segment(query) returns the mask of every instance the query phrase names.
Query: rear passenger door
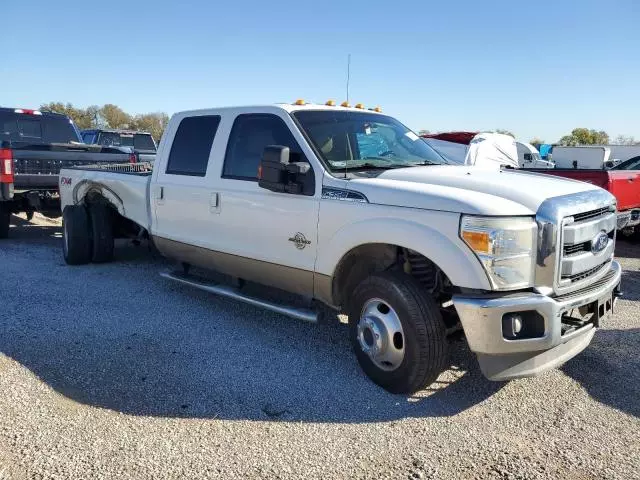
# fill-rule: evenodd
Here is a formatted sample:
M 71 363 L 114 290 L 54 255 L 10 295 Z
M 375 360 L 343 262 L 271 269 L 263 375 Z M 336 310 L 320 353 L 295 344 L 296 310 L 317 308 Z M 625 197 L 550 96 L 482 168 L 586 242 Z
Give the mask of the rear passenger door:
M 155 180 L 152 184 L 150 195 L 155 218 L 152 230 L 153 235 L 185 244 L 193 244 L 196 239 L 200 237 L 203 219 L 210 216 L 211 193 L 209 161 L 220 121 L 220 115 L 200 115 L 198 116 L 187 116 L 181 119 L 170 144 L 166 140 L 164 147 L 170 148 L 167 162 L 159 167 Z

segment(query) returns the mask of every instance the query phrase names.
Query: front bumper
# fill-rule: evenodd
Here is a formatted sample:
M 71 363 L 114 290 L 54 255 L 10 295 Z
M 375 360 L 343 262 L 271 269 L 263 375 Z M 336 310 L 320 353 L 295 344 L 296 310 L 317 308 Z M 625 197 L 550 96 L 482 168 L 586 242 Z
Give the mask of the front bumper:
M 555 297 L 530 292 L 498 295 L 454 295 L 453 302 L 463 327 L 470 349 L 476 353 L 483 374 L 491 380 L 504 380 L 535 375 L 562 364 L 586 348 L 594 334 L 596 326 L 595 322 L 588 322 L 579 328 L 563 332 L 563 316 L 577 308 L 590 305 L 609 297 L 611 309 L 620 285 L 621 267 L 617 262 L 613 261 L 607 274 L 584 289 Z M 506 313 L 535 311 L 544 318 L 544 333 L 540 337 L 515 340 L 508 339 L 503 336 L 502 319 Z

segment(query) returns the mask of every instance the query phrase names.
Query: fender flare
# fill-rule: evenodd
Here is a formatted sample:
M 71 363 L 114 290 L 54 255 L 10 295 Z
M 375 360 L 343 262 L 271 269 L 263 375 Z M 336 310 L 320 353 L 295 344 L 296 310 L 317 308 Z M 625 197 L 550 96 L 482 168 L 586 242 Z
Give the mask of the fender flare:
M 112 190 L 108 187 L 100 183 L 94 182 L 90 180 L 82 180 L 73 188 L 73 204 L 81 204 L 90 193 L 97 193 L 104 198 L 117 210 L 119 214 L 126 217 L 125 212 L 124 204 L 121 198 Z
M 326 246 L 320 249 L 316 261 L 316 272 L 333 277 L 339 264 L 345 256 L 355 248 L 367 244 L 382 243 L 396 245 L 416 251 L 436 264 L 447 276 L 455 286 L 465 288 L 491 290 L 488 277 L 477 257 L 458 237 L 455 242 L 436 229 L 419 223 L 398 218 L 373 218 L 350 224 L 337 231 Z

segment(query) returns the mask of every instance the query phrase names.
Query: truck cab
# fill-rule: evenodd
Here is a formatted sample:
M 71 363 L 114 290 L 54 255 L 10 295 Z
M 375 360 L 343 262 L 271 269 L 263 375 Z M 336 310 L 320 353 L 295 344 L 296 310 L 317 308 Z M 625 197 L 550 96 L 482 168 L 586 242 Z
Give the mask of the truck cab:
M 372 380 L 393 393 L 415 392 L 434 382 L 447 365 L 448 337 L 462 330 L 486 377 L 496 381 L 537 374 L 562 363 L 587 347 L 598 325 L 610 316 L 620 283 L 621 270 L 614 258 L 616 207 L 614 196 L 593 185 L 508 169 L 487 169 L 450 165 L 424 141 L 393 117 L 361 107 L 298 103 L 211 109 L 174 114 L 162 139 L 154 168 L 101 166 L 64 169 L 60 176 L 65 260 L 71 265 L 112 260 L 114 236 L 127 232 L 136 238 L 149 237 L 160 252 L 182 268 L 162 274 L 168 279 L 308 321 L 318 321 L 324 308 L 347 314 L 351 342 L 361 367 Z M 275 287 L 305 301 L 303 308 L 249 295 L 243 288 L 245 281 Z M 226 274 L 231 280 L 228 285 L 194 275 L 192 267 Z

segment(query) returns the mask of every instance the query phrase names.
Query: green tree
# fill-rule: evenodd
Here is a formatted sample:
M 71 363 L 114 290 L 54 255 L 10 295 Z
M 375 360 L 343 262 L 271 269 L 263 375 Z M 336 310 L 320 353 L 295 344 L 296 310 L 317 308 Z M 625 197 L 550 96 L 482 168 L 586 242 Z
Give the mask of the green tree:
M 133 119 L 133 123 L 131 128 L 151 133 L 157 143 L 159 141 L 169 121 L 169 116 L 163 112 L 156 112 L 152 113 L 136 115 Z
M 533 145 L 538 145 L 543 144 L 546 142 L 538 137 L 534 137 L 528 142 Z
M 558 143 L 565 146 L 593 145 L 596 144 L 609 144 L 609 135 L 603 131 L 597 131 L 593 129 L 581 128 L 576 128 L 568 135 L 566 135 L 561 138 Z
M 515 138 L 515 135 L 511 132 L 505 129 L 497 129 L 493 132 L 495 133 L 508 135 Z
M 99 110 L 99 114 L 104 120 L 107 126 L 111 128 L 131 128 L 133 123 L 132 117 L 117 106 L 112 104 L 104 104 Z
M 93 119 L 88 109 L 76 108 L 70 103 L 64 104 L 60 102 L 53 102 L 41 105 L 40 110 L 64 114 L 74 121 L 78 128 L 83 129 L 89 128 L 93 126 Z

